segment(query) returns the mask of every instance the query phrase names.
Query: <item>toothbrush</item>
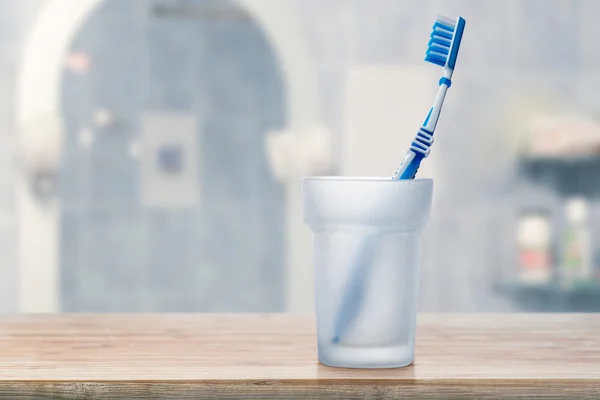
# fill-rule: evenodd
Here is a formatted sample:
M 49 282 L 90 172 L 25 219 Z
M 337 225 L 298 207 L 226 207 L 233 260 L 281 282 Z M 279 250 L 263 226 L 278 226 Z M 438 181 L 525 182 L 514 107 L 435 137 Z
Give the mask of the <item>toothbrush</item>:
M 460 15 L 456 20 L 441 16 L 438 16 L 432 28 L 425 60 L 443 68 L 443 75 L 439 82 L 439 89 L 434 102 L 424 122 L 413 141 L 400 166 L 392 178 L 394 180 L 414 179 L 422 160 L 429 155 L 434 133 L 438 122 L 447 90 L 451 85 L 451 80 L 454 70 L 466 22 Z M 374 249 L 375 241 L 373 236 L 366 238 L 363 248 L 355 259 L 354 265 L 350 272 L 350 278 L 345 290 L 333 329 L 334 329 L 333 343 L 339 343 L 348 328 L 352 323 L 361 306 L 364 297 L 365 283 L 368 275 L 367 268 L 372 262 L 374 255 Z
M 437 125 L 447 90 L 451 85 L 451 80 L 454 70 L 466 22 L 463 18 L 459 17 L 455 20 L 439 15 L 434 24 L 427 50 L 425 60 L 443 68 L 443 75 L 439 82 L 439 89 L 433 105 L 429 112 L 423 125 L 419 130 L 400 166 L 391 180 L 413 179 L 423 159 L 429 155 L 435 129 Z

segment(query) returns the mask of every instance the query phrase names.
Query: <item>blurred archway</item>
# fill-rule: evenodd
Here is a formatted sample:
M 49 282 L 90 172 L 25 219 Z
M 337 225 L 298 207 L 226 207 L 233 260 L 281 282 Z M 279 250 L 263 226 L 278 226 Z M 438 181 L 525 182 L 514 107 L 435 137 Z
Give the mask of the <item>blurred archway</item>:
M 87 0 L 74 3 L 68 0 L 56 0 L 48 3 L 37 22 L 26 46 L 19 76 L 17 112 L 17 120 L 23 152 L 24 171 L 18 189 L 18 198 L 20 233 L 20 310 L 27 312 L 57 311 L 60 307 L 60 246 L 58 233 L 61 226 L 61 200 L 54 195 L 53 178 L 62 166 L 61 156 L 67 153 L 62 145 L 70 143 L 67 137 L 69 128 L 60 107 L 61 94 L 68 82 L 64 80 L 65 59 L 69 59 L 73 65 L 85 68 L 85 59 L 78 58 L 78 54 L 67 55 L 76 36 L 84 27 L 92 14 L 104 3 L 100 0 Z M 315 75 L 300 33 L 295 26 L 292 11 L 280 2 L 244 0 L 238 2 L 243 14 L 247 11 L 273 49 L 282 74 L 286 108 L 282 116 L 291 129 L 302 129 L 318 122 L 318 106 Z M 286 210 L 287 234 L 288 253 L 287 270 L 288 280 L 302 270 L 306 269 L 308 252 L 303 249 L 307 241 L 298 230 L 300 209 L 295 196 L 288 187 Z M 289 288 L 286 303 L 300 304 L 298 293 L 307 293 L 299 297 L 311 298 L 304 287 Z M 79 140 L 86 142 L 86 132 L 77 132 Z M 101 111 L 99 121 L 105 120 Z

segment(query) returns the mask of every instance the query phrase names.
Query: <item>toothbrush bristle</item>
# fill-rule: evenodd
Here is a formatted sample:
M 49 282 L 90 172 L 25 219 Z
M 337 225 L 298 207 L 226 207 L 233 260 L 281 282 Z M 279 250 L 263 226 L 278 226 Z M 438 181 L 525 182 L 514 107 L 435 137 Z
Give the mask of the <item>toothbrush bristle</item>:
M 464 28 L 464 20 L 460 17 L 456 20 L 442 16 L 438 16 L 432 28 L 433 30 L 430 36 L 430 40 L 428 44 L 428 48 L 426 54 L 425 61 L 444 67 L 448 64 L 449 59 L 451 55 L 452 46 L 454 45 L 453 40 L 456 35 L 458 40 L 456 46 L 460 45 L 460 40 L 462 36 L 462 31 Z
M 456 21 L 450 18 L 440 15 L 438 15 L 436 20 L 444 23 L 453 27 L 457 26 L 456 25 Z

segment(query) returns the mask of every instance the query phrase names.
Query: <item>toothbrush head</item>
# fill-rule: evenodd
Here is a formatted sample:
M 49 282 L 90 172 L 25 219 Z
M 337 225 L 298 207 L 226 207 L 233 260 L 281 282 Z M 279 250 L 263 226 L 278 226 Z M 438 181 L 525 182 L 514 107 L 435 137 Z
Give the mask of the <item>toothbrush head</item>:
M 454 20 L 439 15 L 433 26 L 433 30 L 430 36 L 431 37 L 426 54 L 425 61 L 429 62 L 450 70 L 454 70 L 455 65 L 466 21 L 461 16 Z

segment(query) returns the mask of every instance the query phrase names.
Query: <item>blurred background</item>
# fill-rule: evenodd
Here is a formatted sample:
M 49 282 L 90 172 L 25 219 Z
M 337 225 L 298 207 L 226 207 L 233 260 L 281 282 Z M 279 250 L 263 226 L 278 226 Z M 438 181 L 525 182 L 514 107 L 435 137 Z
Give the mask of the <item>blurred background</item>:
M 457 68 L 437 133 L 436 145 L 419 174 L 436 180 L 433 216 L 424 238 L 420 310 L 446 312 L 552 311 L 576 312 L 600 310 L 600 243 L 596 240 L 600 213 L 600 57 L 595 40 L 600 28 L 593 17 L 600 14 L 600 2 L 589 0 L 370 0 L 0 0 L 0 312 L 313 312 L 313 291 L 310 235 L 302 220 L 298 178 L 304 175 L 392 176 L 436 93 L 440 70 L 422 61 L 435 15 L 462 16 L 468 21 Z

